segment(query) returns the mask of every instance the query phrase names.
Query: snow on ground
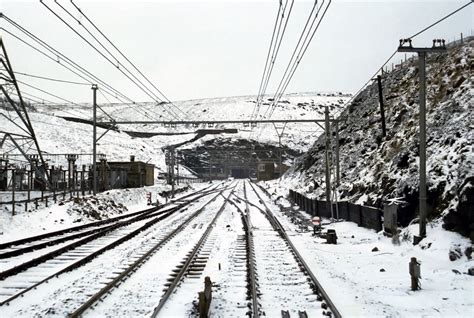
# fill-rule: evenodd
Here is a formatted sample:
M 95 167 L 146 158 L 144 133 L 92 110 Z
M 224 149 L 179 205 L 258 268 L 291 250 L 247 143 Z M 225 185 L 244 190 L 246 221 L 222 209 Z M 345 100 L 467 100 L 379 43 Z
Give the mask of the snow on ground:
M 303 255 L 305 260 L 341 312 L 343 316 L 378 317 L 384 316 L 389 317 L 472 317 L 474 310 L 474 276 L 467 275 L 468 269 L 474 267 L 474 261 L 463 254 L 467 247 L 471 246 L 470 240 L 458 234 L 444 230 L 439 221 L 428 224 L 427 237 L 417 246 L 413 246 L 413 234 L 418 234 L 418 224 L 412 225 L 402 230 L 399 244 L 392 243 L 392 238 L 386 237 L 380 232 L 363 228 L 352 222 L 339 222 L 326 225 L 324 230 L 335 229 L 338 237 L 338 245 L 326 244 L 324 239 L 313 237 L 312 232 L 300 233 L 299 228 L 280 213 L 276 214 L 287 229 L 292 241 Z M 416 257 L 421 264 L 421 291 L 411 291 L 408 267 L 411 257 Z M 454 261 L 449 260 L 449 251 L 456 248 L 461 251 L 461 258 Z M 289 202 L 280 197 L 279 202 L 290 207 Z M 306 212 L 298 211 L 305 215 L 309 221 L 310 217 Z M 274 211 L 278 211 L 278 207 L 273 205 Z M 372 251 L 376 246 L 379 251 Z M 329 219 L 322 222 L 329 223 Z M 273 203 L 266 197 L 270 204 Z
M 3 206 L 2 214 L 0 212 L 0 243 L 6 242 L 28 236 L 37 235 L 87 223 L 95 221 L 99 219 L 79 212 L 82 210 L 82 199 L 78 200 L 66 198 L 64 201 L 60 200 L 55 204 L 50 205 L 46 208 L 44 205 L 37 210 L 30 212 L 24 212 L 20 205 L 17 208 L 17 214 L 12 216 L 10 206 Z M 84 197 L 98 203 L 88 207 L 100 213 L 100 218 L 106 218 L 116 216 L 123 213 L 131 213 L 149 207 L 147 204 L 146 192 L 152 192 L 152 202 L 156 201 L 158 193 L 164 191 L 169 191 L 171 186 L 163 184 L 141 188 L 119 189 L 106 191 L 98 194 L 95 200 L 91 195 Z M 198 189 L 209 184 L 194 184 L 193 188 Z M 158 196 L 160 203 L 164 203 L 166 199 L 160 196 Z M 113 208 L 114 203 L 116 206 L 123 205 L 122 209 Z M 104 203 L 103 210 L 100 210 L 100 203 Z M 181 195 L 177 193 L 177 198 Z

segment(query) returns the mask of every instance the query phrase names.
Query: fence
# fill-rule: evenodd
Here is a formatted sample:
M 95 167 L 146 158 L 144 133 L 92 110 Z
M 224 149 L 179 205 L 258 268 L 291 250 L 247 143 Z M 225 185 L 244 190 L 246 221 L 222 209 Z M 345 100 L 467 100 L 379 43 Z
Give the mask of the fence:
M 378 231 L 382 230 L 383 220 L 382 222 L 383 211 L 377 208 L 354 204 L 343 200 L 342 202 L 332 203 L 332 208 L 335 217 L 338 210 L 338 215 L 340 219 L 357 223 L 360 226 Z M 289 198 L 302 209 L 313 216 L 318 216 L 330 218 L 332 216 L 331 211 L 326 208 L 326 201 L 317 200 L 308 198 L 299 193 L 289 189 Z

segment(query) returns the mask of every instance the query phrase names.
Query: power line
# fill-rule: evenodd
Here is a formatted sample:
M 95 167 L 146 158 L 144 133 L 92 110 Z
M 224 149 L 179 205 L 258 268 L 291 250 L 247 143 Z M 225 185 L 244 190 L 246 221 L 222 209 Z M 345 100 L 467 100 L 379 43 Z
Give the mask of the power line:
M 40 104 L 44 104 L 42 103 L 46 102 L 50 104 L 58 104 L 59 106 L 59 103 L 54 102 L 34 95 L 26 92 L 23 89 L 22 91 L 22 95 L 31 96 L 30 101 L 32 97 L 33 98 L 38 100 Z M 12 93 L 13 95 L 18 96 L 16 93 Z
M 42 40 L 37 37 L 29 31 L 8 17 L 4 13 L 0 16 L 2 17 L 13 26 L 29 37 L 45 49 L 54 55 L 56 58 L 51 57 L 37 48 L 5 29 L 1 27 L 0 28 L 15 38 L 20 41 L 46 56 L 57 63 L 66 68 L 83 79 L 87 81 L 91 84 L 97 83 L 105 87 L 112 92 L 111 96 L 122 102 L 125 102 L 117 96 L 134 103 L 134 101 L 117 90 L 81 66 L 77 63 Z M 83 74 L 85 75 L 83 76 L 67 67 L 61 62 L 63 61 Z M 85 77 L 84 76 L 90 77 L 89 79 Z
M 274 96 L 273 101 L 275 101 L 275 99 L 278 95 L 283 83 L 287 77 L 288 71 L 290 68 L 292 69 L 297 62 L 301 49 L 298 53 L 294 62 L 295 64 L 292 64 L 295 57 L 295 55 L 299 48 L 303 46 L 307 39 L 307 37 L 311 30 L 318 16 L 320 11 L 324 4 L 325 0 L 323 2 L 316 12 L 313 18 L 313 14 L 315 9 L 317 5 L 317 0 L 315 2 L 308 17 L 304 27 L 301 33 L 296 46 L 289 61 L 282 78 L 278 86 Z M 308 23 L 312 21 L 307 33 Z M 304 36 L 303 45 L 300 46 L 301 41 Z M 306 37 L 304 37 L 305 35 L 306 33 Z
M 285 20 L 285 15 L 288 4 L 288 0 L 287 0 L 284 7 L 282 9 L 282 3 L 280 0 L 280 4 L 272 35 L 271 41 L 268 52 L 263 75 L 258 94 L 256 104 L 252 113 L 252 118 L 257 117 L 258 115 L 263 96 L 264 96 L 270 80 L 271 76 L 281 45 L 287 26 L 292 10 L 294 4 L 294 0 L 292 0 Z M 283 25 L 283 29 L 280 36 L 281 26 Z M 274 35 L 276 30 L 276 36 Z M 269 59 L 270 55 L 272 57 Z
M 282 33 L 279 39 L 275 44 L 274 51 L 275 52 L 268 72 L 266 82 L 264 85 L 263 92 L 262 90 L 262 95 L 264 95 L 268 86 L 269 81 L 273 70 L 280 47 L 284 36 L 289 19 L 291 14 L 294 2 L 294 0 L 292 0 L 284 26 Z M 282 15 L 282 20 L 281 20 L 279 28 L 280 28 L 283 23 L 283 17 Z M 284 15 L 285 10 L 284 12 L 283 10 L 283 15 Z
M 91 46 L 101 55 L 107 60 L 114 66 L 118 68 L 120 72 L 121 72 L 126 76 L 140 88 L 143 89 L 122 71 L 119 67 L 121 65 L 118 61 L 102 44 L 99 40 L 95 38 L 87 28 L 80 23 L 80 21 L 73 17 L 72 14 L 63 7 L 57 3 L 58 5 L 72 17 L 94 38 L 94 40 L 98 42 L 112 57 L 116 59 L 118 64 L 117 66 L 93 45 L 79 33 L 63 19 L 46 5 L 42 3 L 50 11 L 64 23 L 73 31 L 78 35 L 86 42 Z M 130 106 L 128 107 L 135 110 L 138 113 L 150 119 L 153 119 L 146 112 L 141 110 L 136 106 Z M 154 100 L 153 96 L 150 96 L 150 94 L 146 94 L 150 97 Z M 156 115 L 160 115 L 155 112 L 151 111 Z M 131 73 L 128 69 L 124 68 L 130 73 Z M 132 74 L 132 76 L 136 77 Z M 146 91 L 143 92 L 147 93 Z
M 19 80 L 16 80 L 17 82 L 22 84 L 46 94 L 61 100 L 66 102 L 70 104 L 76 105 L 80 105 L 71 101 L 56 95 L 32 85 Z
M 280 100 L 294 75 L 313 38 L 319 28 L 320 25 L 331 4 L 332 0 L 329 1 L 322 14 L 315 28 L 311 32 L 311 29 L 317 19 L 318 15 L 320 11 L 324 6 L 324 0 L 320 7 L 317 11 L 310 27 L 300 48 L 296 59 L 293 65 L 292 69 L 279 92 L 277 91 L 275 94 L 274 99 L 271 106 L 267 110 L 271 108 L 270 112 L 269 117 L 271 117 L 279 101 Z
M 185 114 L 182 110 L 169 100 L 144 74 L 136 67 L 134 63 L 132 63 L 112 41 L 99 29 L 93 21 L 91 21 L 87 15 L 71 0 L 71 2 L 73 5 L 90 24 L 109 42 L 120 54 L 144 79 L 151 85 L 156 89 L 159 94 L 161 94 L 165 101 L 166 101 L 175 107 L 181 112 Z
M 127 107 L 135 111 L 150 119 L 154 119 L 145 112 L 134 106 L 135 102 L 118 91 L 99 78 L 88 71 L 72 60 L 43 41 L 11 19 L 4 15 L 2 16 L 5 20 L 39 44 L 49 52 L 56 55 L 57 59 L 54 58 L 7 30 L 1 27 L 0 28 L 18 40 L 62 66 L 92 84 L 93 82 L 84 76 L 92 77 L 92 80 L 96 81 L 104 87 L 103 91 L 128 106 Z M 60 58 L 74 68 L 86 76 L 81 75 L 62 63 Z M 131 104 L 127 104 L 116 95 L 121 95 L 133 103 Z
M 83 40 L 108 62 L 117 69 L 134 84 L 141 90 L 149 97 L 153 100 L 161 101 L 155 94 L 147 92 L 146 85 L 143 89 L 143 83 L 139 80 L 132 74 L 131 75 L 132 77 L 124 72 L 124 70 L 119 66 L 122 64 L 115 65 L 113 61 L 103 53 L 94 45 L 81 34 L 47 5 L 41 0 L 40 3 L 47 8 L 47 9 L 70 29 Z M 128 69 L 124 67 L 124 68 L 129 74 L 130 72 Z M 63 10 L 67 11 L 60 5 L 56 2 Z M 132 79 L 133 76 L 136 80 Z
M 46 80 L 64 83 L 71 84 L 81 85 L 85 85 L 89 86 L 91 85 L 90 83 L 78 82 L 71 81 L 53 78 L 30 74 L 16 71 L 14 73 L 18 75 L 22 75 L 24 76 L 36 78 Z
M 368 80 L 368 81 L 364 83 L 360 89 L 344 104 L 342 108 L 344 108 L 348 105 L 352 103 L 362 91 L 372 80 L 388 63 L 397 53 L 397 49 L 394 50 L 394 51 L 386 60 L 376 71 Z M 472 0 L 471 1 L 467 3 L 439 19 L 434 22 L 420 31 L 417 32 L 409 38 L 412 39 L 417 36 L 425 32 L 431 28 L 435 26 L 456 13 L 471 5 L 474 1 Z
M 273 43 L 277 26 L 280 16 L 280 12 L 282 7 L 282 3 L 280 0 L 280 3 L 278 11 L 276 17 L 274 26 L 270 43 L 268 50 L 266 59 L 264 69 L 261 80 L 260 85 L 258 92 L 257 99 L 256 103 L 252 112 L 251 119 L 254 117 L 254 114 L 259 104 L 260 97 L 263 84 L 264 80 L 267 70 L 268 62 L 270 58 L 271 50 Z

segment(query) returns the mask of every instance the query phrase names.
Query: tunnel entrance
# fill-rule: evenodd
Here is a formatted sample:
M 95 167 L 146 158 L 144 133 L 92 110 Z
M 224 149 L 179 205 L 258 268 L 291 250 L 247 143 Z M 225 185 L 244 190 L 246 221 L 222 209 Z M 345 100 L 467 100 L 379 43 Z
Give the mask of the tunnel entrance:
M 249 178 L 249 171 L 248 169 L 238 168 L 235 168 L 231 169 L 231 176 L 237 179 Z

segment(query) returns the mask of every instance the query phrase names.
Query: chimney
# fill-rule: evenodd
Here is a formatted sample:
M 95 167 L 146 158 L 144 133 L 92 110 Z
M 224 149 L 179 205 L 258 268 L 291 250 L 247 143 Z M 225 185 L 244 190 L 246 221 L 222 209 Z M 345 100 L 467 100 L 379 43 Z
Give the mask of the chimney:
M 130 161 L 133 162 L 135 161 L 135 156 L 133 155 L 130 156 Z

